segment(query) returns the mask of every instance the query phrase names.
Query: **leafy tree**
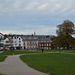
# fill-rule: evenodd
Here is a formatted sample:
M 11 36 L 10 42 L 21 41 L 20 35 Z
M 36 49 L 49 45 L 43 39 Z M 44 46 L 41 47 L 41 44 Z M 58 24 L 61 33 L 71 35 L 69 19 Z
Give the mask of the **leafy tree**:
M 74 22 L 68 21 L 70 20 L 65 20 L 62 24 L 57 26 L 58 29 L 56 31 L 57 35 L 59 36 L 63 35 L 67 37 L 70 36 L 72 36 L 75 32 L 75 27 L 73 23 Z
M 56 45 L 59 47 L 64 47 L 62 48 L 67 47 L 67 49 L 70 47 L 74 47 L 75 45 L 75 38 L 71 36 L 75 33 L 75 25 L 73 24 L 74 23 L 68 20 L 65 20 L 62 24 L 57 26 L 56 34 L 57 32 L 57 37 L 55 37 L 53 41 L 55 46 Z

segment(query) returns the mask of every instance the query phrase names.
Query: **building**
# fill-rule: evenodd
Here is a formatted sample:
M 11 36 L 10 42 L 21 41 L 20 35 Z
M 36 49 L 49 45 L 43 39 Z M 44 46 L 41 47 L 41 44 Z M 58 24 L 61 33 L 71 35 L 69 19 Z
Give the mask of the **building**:
M 4 46 L 4 36 L 1 32 L 0 34 L 0 50 L 3 50 Z
M 40 37 L 38 42 L 38 49 L 52 49 L 53 48 L 52 39 L 53 37 L 48 35 L 44 35 L 44 36 L 41 37 L 42 36 L 38 36 Z
M 23 37 L 23 41 L 24 49 L 29 49 L 33 50 L 38 48 L 38 38 L 33 35 L 28 35 Z
M 4 43 L 5 47 L 5 48 L 10 49 L 10 47 L 13 47 L 15 49 L 22 49 L 23 45 L 23 40 L 20 35 L 5 35 Z
M 31 35 L 12 35 L 8 34 L 10 35 L 5 35 L 4 38 L 4 42 L 5 48 L 10 49 L 12 47 L 15 49 L 19 50 L 20 48 L 20 50 L 24 49 L 22 50 L 32 49 L 30 50 L 39 49 L 52 49 L 52 40 L 53 36 L 49 35 L 35 35 L 35 32 L 33 36 L 33 34 Z
M 41 49 L 51 49 L 51 41 L 48 39 L 40 39 L 38 43 L 38 48 Z
M 8 38 L 4 38 L 4 47 L 5 49 L 9 49 L 10 47 L 10 39 Z

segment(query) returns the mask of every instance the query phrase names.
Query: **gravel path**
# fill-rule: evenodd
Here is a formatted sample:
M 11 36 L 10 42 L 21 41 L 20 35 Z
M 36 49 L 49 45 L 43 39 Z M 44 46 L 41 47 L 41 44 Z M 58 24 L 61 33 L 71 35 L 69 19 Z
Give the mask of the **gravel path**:
M 8 56 L 4 62 L 0 62 L 0 74 L 9 75 L 49 75 L 44 73 L 43 73 L 36 70 L 32 68 L 31 68 L 24 63 L 20 60 L 19 55 L 14 55 L 12 56 Z M 37 64 L 36 63 L 36 65 L 37 65 Z

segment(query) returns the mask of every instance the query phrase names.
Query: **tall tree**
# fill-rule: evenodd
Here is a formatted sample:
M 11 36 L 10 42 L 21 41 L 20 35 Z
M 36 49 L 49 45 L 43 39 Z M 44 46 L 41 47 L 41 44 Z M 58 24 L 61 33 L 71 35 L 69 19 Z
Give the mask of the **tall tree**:
M 74 22 L 68 21 L 70 20 L 65 20 L 62 24 L 57 26 L 58 30 L 57 28 L 56 32 L 58 36 L 62 35 L 67 36 L 65 37 L 72 36 L 75 32 L 75 27 L 73 23 Z
M 75 25 L 73 24 L 74 23 L 68 20 L 65 20 L 62 24 L 57 26 L 57 31 L 56 29 L 57 36 L 56 41 L 57 39 L 57 45 L 60 47 L 67 47 L 67 49 L 75 44 L 75 43 L 71 42 L 75 40 L 72 36 L 75 32 Z

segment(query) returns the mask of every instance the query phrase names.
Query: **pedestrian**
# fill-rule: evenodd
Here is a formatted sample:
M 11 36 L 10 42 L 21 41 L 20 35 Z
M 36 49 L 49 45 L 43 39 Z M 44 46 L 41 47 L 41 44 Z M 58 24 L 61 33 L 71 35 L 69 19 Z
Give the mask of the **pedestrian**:
M 44 50 L 42 48 L 42 54 Z

